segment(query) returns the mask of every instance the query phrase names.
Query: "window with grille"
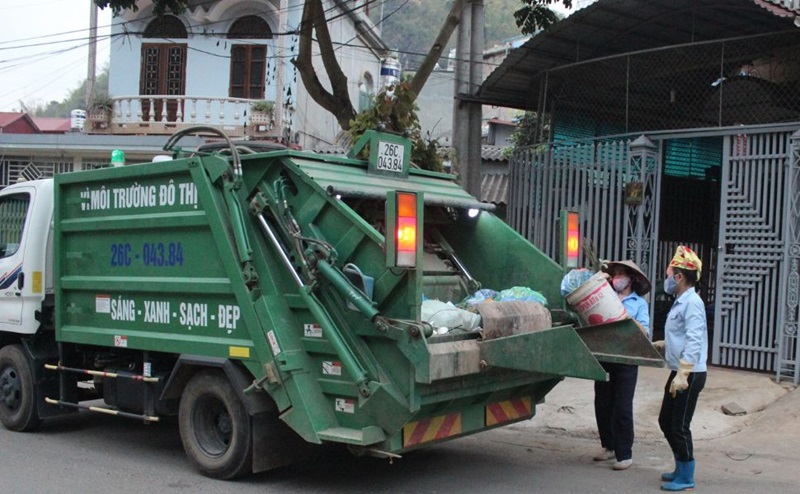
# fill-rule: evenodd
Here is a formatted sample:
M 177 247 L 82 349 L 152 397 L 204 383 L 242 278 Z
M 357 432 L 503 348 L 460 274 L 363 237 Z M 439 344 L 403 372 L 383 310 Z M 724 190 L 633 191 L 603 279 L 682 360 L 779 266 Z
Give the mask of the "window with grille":
M 231 55 L 230 97 L 260 99 L 264 99 L 265 87 L 266 47 L 258 45 L 233 45 Z
M 267 49 L 265 45 L 249 44 L 233 44 L 231 50 L 230 89 L 228 94 L 232 97 L 255 99 L 263 99 L 265 94 L 266 65 Z M 228 32 L 228 39 L 272 39 L 272 33 L 268 23 L 260 17 L 255 15 L 249 15 L 238 18 L 232 25 Z

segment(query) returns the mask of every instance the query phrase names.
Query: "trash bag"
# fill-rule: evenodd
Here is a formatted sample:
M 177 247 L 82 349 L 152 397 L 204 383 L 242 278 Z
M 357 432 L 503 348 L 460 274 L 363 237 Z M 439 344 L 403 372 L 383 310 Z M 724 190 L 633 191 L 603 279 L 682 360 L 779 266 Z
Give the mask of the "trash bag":
M 570 293 L 582 285 L 592 277 L 596 273 L 591 270 L 584 268 L 577 268 L 569 271 L 562 279 L 560 289 L 562 296 L 566 297 Z
M 541 293 L 527 287 L 521 286 L 516 286 L 501 291 L 494 299 L 495 302 L 514 301 L 530 301 L 537 302 L 547 307 L 548 302 L 545 296 Z
M 459 308 L 455 306 L 450 302 L 443 302 L 439 300 L 431 300 L 429 299 L 422 302 L 421 313 L 422 320 L 428 322 L 437 329 L 437 334 L 442 334 L 446 331 L 440 331 L 441 328 L 460 329 L 467 331 L 472 331 L 480 326 L 481 319 L 479 315 Z
M 485 288 L 477 291 L 473 294 L 467 297 L 461 302 L 457 306 L 464 309 L 470 309 L 479 304 L 484 302 L 488 302 L 494 300 L 497 296 L 499 292 L 491 289 Z

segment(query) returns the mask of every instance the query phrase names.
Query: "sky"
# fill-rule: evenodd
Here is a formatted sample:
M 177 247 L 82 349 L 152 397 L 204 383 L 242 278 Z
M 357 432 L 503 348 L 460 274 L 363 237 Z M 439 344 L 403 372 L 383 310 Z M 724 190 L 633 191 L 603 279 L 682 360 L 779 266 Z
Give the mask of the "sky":
M 43 106 L 50 101 L 62 101 L 88 77 L 88 57 L 89 19 L 91 0 L 1 0 L 0 11 L 0 111 L 17 111 L 21 109 L 20 100 L 29 107 Z M 97 74 L 108 63 L 109 45 L 107 38 L 112 20 L 110 12 L 107 8 L 98 12 Z

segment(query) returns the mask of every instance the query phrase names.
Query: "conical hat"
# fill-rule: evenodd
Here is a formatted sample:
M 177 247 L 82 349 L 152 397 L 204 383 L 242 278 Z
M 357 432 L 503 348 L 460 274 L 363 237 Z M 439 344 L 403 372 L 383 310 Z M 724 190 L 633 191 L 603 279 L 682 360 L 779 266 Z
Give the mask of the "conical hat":
M 624 266 L 631 275 L 632 283 L 632 290 L 642 297 L 651 290 L 651 283 L 647 277 L 642 271 L 637 264 L 629 260 L 624 260 L 622 261 L 609 261 L 606 263 L 607 267 L 603 271 L 610 272 L 614 266 Z

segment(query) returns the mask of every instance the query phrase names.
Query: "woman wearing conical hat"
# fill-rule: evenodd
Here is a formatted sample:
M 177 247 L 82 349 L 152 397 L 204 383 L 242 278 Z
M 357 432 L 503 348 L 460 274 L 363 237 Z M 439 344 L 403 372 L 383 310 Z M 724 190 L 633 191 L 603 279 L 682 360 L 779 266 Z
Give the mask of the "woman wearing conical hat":
M 592 459 L 596 461 L 616 459 L 612 467 L 615 470 L 625 470 L 632 465 L 632 449 L 634 437 L 633 400 L 638 374 L 638 367 L 634 365 L 603 362 L 602 366 L 609 375 L 609 381 L 603 382 L 595 381 L 595 415 L 601 442 L 601 449 Z M 607 263 L 604 269 L 610 276 L 609 280 L 628 314 L 632 318 L 649 334 L 649 306 L 643 296 L 649 292 L 651 287 L 650 282 L 638 266 L 633 261 L 614 261 Z

